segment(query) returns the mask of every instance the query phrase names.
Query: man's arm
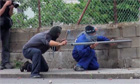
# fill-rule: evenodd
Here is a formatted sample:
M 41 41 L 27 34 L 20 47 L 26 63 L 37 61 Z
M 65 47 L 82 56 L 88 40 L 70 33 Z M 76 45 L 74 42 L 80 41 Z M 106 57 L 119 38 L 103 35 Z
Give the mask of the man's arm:
M 6 2 L 0 10 L 0 16 L 4 13 L 7 7 L 7 6 L 11 5 L 12 2 L 9 0 L 7 1 Z
M 67 41 L 65 40 L 61 42 L 58 42 L 51 40 L 49 43 L 50 46 L 55 46 L 57 52 L 59 50 L 61 46 L 63 46 L 67 44 Z
M 110 41 L 110 39 L 106 38 L 108 37 L 102 36 L 97 36 L 97 41 Z
M 10 6 L 10 10 L 9 12 L 10 18 L 13 14 L 13 10 L 14 6 L 12 5 Z
M 57 42 L 52 40 L 50 40 L 49 45 L 52 46 L 57 46 L 55 47 L 63 46 L 67 44 L 67 41 L 65 40 L 61 42 Z
M 98 36 L 97 40 L 100 41 L 114 41 L 114 39 L 109 39 L 106 37 L 102 36 Z M 110 46 L 116 45 L 116 43 L 111 43 Z

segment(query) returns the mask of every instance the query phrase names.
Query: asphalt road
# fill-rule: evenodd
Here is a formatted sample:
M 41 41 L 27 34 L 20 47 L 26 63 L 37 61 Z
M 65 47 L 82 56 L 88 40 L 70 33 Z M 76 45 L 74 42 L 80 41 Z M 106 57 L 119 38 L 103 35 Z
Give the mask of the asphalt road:
M 46 79 L 41 78 L 39 79 L 25 78 L 0 78 L 0 84 L 140 84 L 140 79 L 50 79 L 50 78 L 48 79 L 44 78 Z

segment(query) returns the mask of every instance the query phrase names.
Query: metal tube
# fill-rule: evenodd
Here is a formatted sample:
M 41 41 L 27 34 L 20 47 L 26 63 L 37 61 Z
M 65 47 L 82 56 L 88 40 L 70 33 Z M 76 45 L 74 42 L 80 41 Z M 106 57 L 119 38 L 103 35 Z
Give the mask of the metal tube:
M 71 43 L 71 46 L 82 45 L 90 45 L 96 43 L 102 44 L 113 43 L 126 42 L 131 42 L 133 40 L 115 40 L 113 41 L 104 41 L 92 42 L 87 42 L 75 43 Z

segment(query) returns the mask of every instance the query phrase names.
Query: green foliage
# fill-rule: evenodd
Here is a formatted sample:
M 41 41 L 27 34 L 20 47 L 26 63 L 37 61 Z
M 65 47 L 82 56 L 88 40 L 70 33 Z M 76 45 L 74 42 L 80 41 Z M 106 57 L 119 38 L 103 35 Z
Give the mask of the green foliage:
M 78 4 L 67 4 L 62 1 L 64 0 L 40 0 L 41 4 L 40 3 L 41 9 L 41 18 L 42 26 L 48 26 L 52 25 L 53 22 L 63 22 L 64 24 L 68 24 L 73 23 L 71 24 L 76 24 L 84 9 L 88 1 L 89 0 L 78 0 L 81 2 Z M 114 0 L 91 0 L 91 3 L 90 3 L 88 8 L 85 13 L 80 24 L 105 24 L 110 22 L 114 22 Z M 33 18 L 27 19 L 27 16 L 22 13 L 14 14 L 14 16 L 12 17 L 14 24 L 13 28 L 14 27 L 19 28 L 25 28 L 30 27 L 37 28 L 38 26 L 38 0 L 16 0 L 21 3 L 20 8 L 24 11 L 28 9 L 26 8 L 31 8 L 35 15 Z M 116 0 L 117 2 L 117 7 L 116 5 L 117 11 L 117 18 L 118 22 L 125 22 L 136 21 L 138 20 L 138 16 L 140 4 L 138 1 L 139 0 Z
M 117 8 L 119 12 L 118 13 L 118 18 L 119 16 L 118 20 L 119 22 L 123 22 L 126 21 L 124 22 L 137 21 L 138 20 L 138 16 L 140 4 L 138 1 L 139 0 L 133 0 L 135 1 L 131 0 L 122 0 L 124 1 L 118 0 L 119 5 L 118 3 Z M 123 11 L 125 12 L 120 12 Z
M 20 68 L 23 64 L 23 62 L 15 60 L 14 61 L 15 66 L 13 67 L 17 68 Z
M 26 19 L 27 21 L 27 16 L 23 15 L 25 14 L 19 13 L 17 14 L 13 14 L 12 18 L 13 22 L 14 23 L 13 28 L 19 28 L 23 26 L 27 27 L 27 24 L 28 26 Z

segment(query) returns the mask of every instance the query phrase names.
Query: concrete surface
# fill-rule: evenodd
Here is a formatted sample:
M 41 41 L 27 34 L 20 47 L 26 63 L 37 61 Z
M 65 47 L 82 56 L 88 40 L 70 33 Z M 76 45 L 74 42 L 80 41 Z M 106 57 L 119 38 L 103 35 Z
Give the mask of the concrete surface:
M 140 79 L 49 79 L 51 78 L 47 79 L 49 78 L 45 79 L 41 78 L 42 79 L 35 79 L 27 78 L 29 79 L 25 78 L 5 78 L 7 79 L 2 78 L 1 80 L 0 78 L 0 83 L 3 84 L 140 84 Z
M 100 70 L 91 71 L 87 71 L 77 72 L 71 69 L 50 69 L 49 72 L 43 72 L 39 73 L 44 77 L 42 78 L 65 78 L 80 79 L 110 79 L 108 78 L 115 79 L 139 79 L 140 77 L 140 68 L 134 68 L 120 69 L 116 69 L 102 68 L 98 69 Z M 30 78 L 30 72 L 20 72 L 20 70 L 18 69 L 7 69 L 3 70 L 0 70 L 0 78 Z

